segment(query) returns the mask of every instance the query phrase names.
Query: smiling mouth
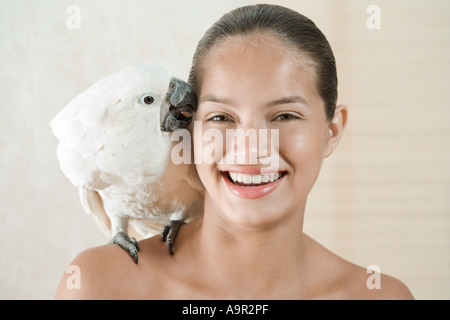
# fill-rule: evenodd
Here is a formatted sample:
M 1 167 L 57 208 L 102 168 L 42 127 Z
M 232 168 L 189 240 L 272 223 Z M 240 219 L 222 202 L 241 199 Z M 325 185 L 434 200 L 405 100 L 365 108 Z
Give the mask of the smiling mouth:
M 239 173 L 226 171 L 227 172 L 223 172 L 224 176 L 233 184 L 237 186 L 246 187 L 254 187 L 261 186 L 273 183 L 282 178 L 286 175 L 286 171 L 267 174 L 257 175 Z

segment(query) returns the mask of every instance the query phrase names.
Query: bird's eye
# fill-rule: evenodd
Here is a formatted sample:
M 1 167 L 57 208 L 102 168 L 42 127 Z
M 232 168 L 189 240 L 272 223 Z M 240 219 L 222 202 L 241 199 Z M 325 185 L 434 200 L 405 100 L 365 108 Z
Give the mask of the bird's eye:
M 152 96 L 148 95 L 144 97 L 142 98 L 144 99 L 142 99 L 145 104 L 149 105 L 153 103 L 154 102 L 154 98 Z

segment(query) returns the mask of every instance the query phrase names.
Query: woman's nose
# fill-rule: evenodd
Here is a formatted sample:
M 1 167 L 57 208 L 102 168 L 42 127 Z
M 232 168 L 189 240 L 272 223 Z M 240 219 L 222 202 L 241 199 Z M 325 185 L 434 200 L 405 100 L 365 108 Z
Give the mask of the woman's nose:
M 256 119 L 249 119 L 241 122 L 234 130 L 227 132 L 226 142 L 227 150 L 227 158 L 233 157 L 234 163 L 240 165 L 267 165 L 270 158 L 274 151 L 274 147 L 278 145 L 277 141 L 278 134 L 267 128 L 267 124 L 263 121 Z

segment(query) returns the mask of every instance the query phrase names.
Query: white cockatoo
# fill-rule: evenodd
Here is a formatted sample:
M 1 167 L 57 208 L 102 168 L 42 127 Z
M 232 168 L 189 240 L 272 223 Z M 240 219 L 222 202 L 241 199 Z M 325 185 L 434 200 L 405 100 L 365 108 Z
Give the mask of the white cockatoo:
M 192 163 L 175 164 L 171 159 L 172 142 L 171 134 L 174 130 L 188 128 L 198 104 L 197 97 L 192 88 L 185 82 L 172 76 L 170 69 L 158 64 L 145 64 L 126 68 L 98 81 L 75 98 L 51 120 L 50 125 L 53 133 L 59 141 L 56 154 L 63 174 L 78 188 L 82 206 L 85 211 L 93 216 L 98 226 L 111 237 L 110 243 L 116 243 L 128 252 L 137 264 L 139 247 L 136 238 L 144 238 L 160 232 L 163 238 L 168 244 L 169 252 L 173 254 L 172 247 L 180 226 L 201 217 L 203 210 L 203 187 Z M 129 237 L 132 232 L 135 237 Z

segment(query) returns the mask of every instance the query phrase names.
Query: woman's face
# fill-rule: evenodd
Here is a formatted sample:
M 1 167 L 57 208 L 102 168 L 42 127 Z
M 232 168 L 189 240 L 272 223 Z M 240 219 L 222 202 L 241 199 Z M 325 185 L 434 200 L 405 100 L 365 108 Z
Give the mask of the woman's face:
M 257 35 L 245 42 L 241 39 L 229 39 L 210 52 L 202 76 L 198 110 L 195 116 L 194 143 L 198 173 L 206 189 L 206 205 L 227 222 L 254 230 L 265 229 L 298 212 L 302 214 L 307 197 L 318 176 L 323 159 L 331 153 L 329 145 L 331 131 L 325 115 L 324 105 L 314 86 L 314 67 L 301 61 L 306 61 L 271 35 Z M 232 134 L 240 130 L 247 133 L 246 144 L 239 143 L 239 138 L 232 138 Z M 258 137 L 256 142 L 250 144 L 251 137 Z M 203 153 L 203 161 L 199 160 L 199 153 Z M 204 161 L 212 156 L 215 161 Z

